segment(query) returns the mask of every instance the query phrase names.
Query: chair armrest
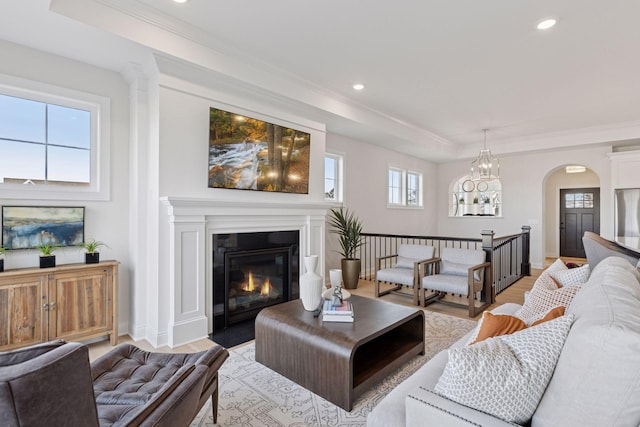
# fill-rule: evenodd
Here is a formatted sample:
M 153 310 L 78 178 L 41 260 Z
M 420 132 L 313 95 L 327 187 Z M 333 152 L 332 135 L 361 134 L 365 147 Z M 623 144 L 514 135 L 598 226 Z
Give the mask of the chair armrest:
M 19 364 L 40 356 L 56 348 L 63 346 L 66 342 L 63 340 L 55 340 L 47 342 L 0 353 L 0 367 L 5 366 L 9 366 Z
M 66 343 L 22 363 L 0 367 L 0 425 L 42 425 L 99 426 L 93 392 L 87 347 L 78 343 Z M 42 350 L 43 346 L 39 344 L 38 348 Z
M 447 398 L 443 397 L 424 387 L 420 387 L 411 391 L 405 400 L 406 418 L 406 427 L 421 427 L 426 425 L 456 427 L 482 426 L 485 427 L 511 427 L 517 425 L 505 421 L 493 416 L 460 404 Z
M 441 259 L 440 257 L 435 257 L 433 258 L 419 262 L 418 266 L 419 270 L 423 271 L 423 276 L 425 276 L 431 274 L 436 274 L 439 272 L 439 268 Z M 428 266 L 433 266 L 433 268 L 428 270 Z M 432 270 L 429 272 L 427 271 Z
M 380 270 L 381 268 L 382 260 L 388 259 L 395 258 L 399 255 L 395 254 L 392 254 L 394 255 L 390 255 L 376 258 L 376 271 Z

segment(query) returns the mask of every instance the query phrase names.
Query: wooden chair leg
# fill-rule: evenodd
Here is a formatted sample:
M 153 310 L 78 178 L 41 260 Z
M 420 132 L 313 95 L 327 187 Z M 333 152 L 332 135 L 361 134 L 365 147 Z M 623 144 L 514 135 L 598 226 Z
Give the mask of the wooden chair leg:
M 213 421 L 215 425 L 217 423 L 218 415 L 218 380 L 217 377 L 215 381 L 216 383 L 215 388 L 211 396 L 212 408 Z

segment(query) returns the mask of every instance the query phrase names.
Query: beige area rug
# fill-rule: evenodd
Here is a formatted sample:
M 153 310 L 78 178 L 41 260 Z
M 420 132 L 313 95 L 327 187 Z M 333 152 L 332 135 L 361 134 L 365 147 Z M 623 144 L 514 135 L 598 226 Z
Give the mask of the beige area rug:
M 365 426 L 367 416 L 384 396 L 441 350 L 445 349 L 474 327 L 475 321 L 425 311 L 426 319 L 426 348 L 425 355 L 416 357 L 357 399 L 351 412 L 347 412 L 277 373 L 255 362 L 255 345 L 251 343 L 230 351 L 230 356 L 219 371 L 220 382 L 218 426 L 267 427 L 294 427 L 311 426 L 352 427 Z M 204 406 L 191 425 L 200 427 L 213 426 L 210 402 Z

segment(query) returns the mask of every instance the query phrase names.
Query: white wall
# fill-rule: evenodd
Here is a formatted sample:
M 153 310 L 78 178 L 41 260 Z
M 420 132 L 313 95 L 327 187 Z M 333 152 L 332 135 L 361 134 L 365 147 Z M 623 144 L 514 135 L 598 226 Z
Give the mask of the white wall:
M 85 237 L 104 241 L 109 247 L 102 250 L 102 259 L 114 259 L 120 261 L 118 284 L 118 314 L 121 333 L 126 333 L 129 319 L 130 284 L 129 277 L 130 268 L 128 242 L 128 188 L 129 184 L 128 163 L 129 115 L 128 86 L 120 74 L 43 52 L 0 40 L 0 50 L 2 57 L 0 64 L 0 73 L 107 97 L 111 100 L 110 155 L 111 160 L 110 175 L 110 196 L 108 201 L 75 201 L 7 199 L 3 197 L 0 189 L 0 205 L 24 205 L 85 206 Z M 7 269 L 38 266 L 39 254 L 37 250 L 23 250 L 9 252 L 4 263 Z M 55 252 L 58 264 L 84 262 L 83 250 L 75 248 L 62 248 Z
M 588 169 L 583 173 L 576 173 L 568 174 L 563 167 L 562 167 L 549 174 L 545 185 L 545 210 L 544 214 L 545 234 L 545 243 L 546 241 L 545 254 L 546 257 L 559 257 L 559 241 L 560 237 L 559 228 L 559 219 L 560 211 L 559 198 L 561 189 L 582 188 L 596 188 L 600 186 L 600 181 L 597 175 L 592 171 Z
M 399 153 L 374 145 L 348 138 L 337 134 L 327 133 L 327 151 L 344 155 L 344 170 L 346 187 L 344 191 L 344 206 L 353 211 L 363 221 L 363 231 L 371 233 L 414 235 L 434 235 L 437 230 L 436 222 L 437 190 L 437 169 L 434 163 Z M 424 208 L 387 208 L 387 171 L 389 166 L 423 173 L 424 201 Z M 329 235 L 327 259 L 327 269 L 340 267 L 340 255 L 336 252 L 339 248 L 335 236 Z
M 532 153 L 515 156 L 498 156 L 500 161 L 500 176 L 503 189 L 503 218 L 479 217 L 448 217 L 446 200 L 448 196 L 447 192 L 452 182 L 469 173 L 470 161 L 450 163 L 438 166 L 438 200 L 443 202 L 438 204 L 438 234 L 450 236 L 480 236 L 481 229 L 494 230 L 497 237 L 519 232 L 523 225 L 531 225 L 531 263 L 534 268 L 541 268 L 545 257 L 546 239 L 545 231 L 546 223 L 545 213 L 547 209 L 545 195 L 545 183 L 548 175 L 558 168 L 568 164 L 580 164 L 587 167 L 600 177 L 601 197 L 601 234 L 610 238 L 612 233 L 612 194 L 610 179 L 610 162 L 606 154 L 610 152 L 610 147 L 595 147 L 572 150 L 559 150 L 554 152 Z

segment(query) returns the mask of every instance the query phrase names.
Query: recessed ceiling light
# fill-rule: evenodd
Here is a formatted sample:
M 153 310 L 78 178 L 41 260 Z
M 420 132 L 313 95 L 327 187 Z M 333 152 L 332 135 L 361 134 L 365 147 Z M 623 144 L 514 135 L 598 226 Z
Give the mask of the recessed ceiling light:
M 174 2 L 179 3 L 185 3 L 190 0 L 173 0 Z
M 556 25 L 557 21 L 555 18 L 548 18 L 541 21 L 537 24 L 536 28 L 540 30 L 544 30 L 549 29 Z
M 357 83 L 352 86 L 354 90 L 355 90 L 359 91 L 364 89 L 364 85 L 360 83 Z

